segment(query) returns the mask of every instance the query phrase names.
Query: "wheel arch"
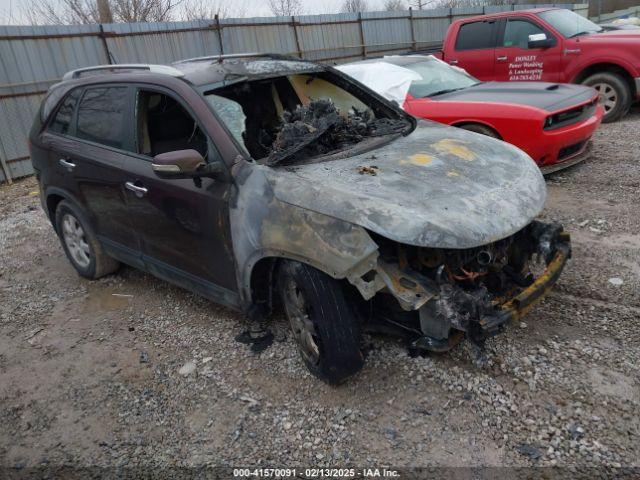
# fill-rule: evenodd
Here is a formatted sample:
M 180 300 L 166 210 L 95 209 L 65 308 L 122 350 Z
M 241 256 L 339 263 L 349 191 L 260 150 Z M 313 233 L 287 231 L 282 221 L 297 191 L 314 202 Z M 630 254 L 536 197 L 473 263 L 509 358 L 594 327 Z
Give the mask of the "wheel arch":
M 637 94 L 634 78 L 627 67 L 618 63 L 610 62 L 598 62 L 600 63 L 595 63 L 582 68 L 573 78 L 572 83 L 580 84 L 587 78 L 592 75 L 599 73 L 615 73 L 623 77 L 629 87 L 633 99 Z
M 46 212 L 55 230 L 56 229 L 55 220 L 56 211 L 60 202 L 65 201 L 65 200 L 70 202 L 83 213 L 86 215 L 86 211 L 75 197 L 75 196 L 64 190 L 54 187 L 49 187 L 45 193 L 45 198 Z
M 496 134 L 498 139 L 503 140 L 504 138 L 500 133 L 494 126 L 487 122 L 481 120 L 477 120 L 465 120 L 457 121 L 451 124 L 451 126 L 459 128 L 464 128 L 464 126 L 473 125 L 478 125 L 489 129 Z

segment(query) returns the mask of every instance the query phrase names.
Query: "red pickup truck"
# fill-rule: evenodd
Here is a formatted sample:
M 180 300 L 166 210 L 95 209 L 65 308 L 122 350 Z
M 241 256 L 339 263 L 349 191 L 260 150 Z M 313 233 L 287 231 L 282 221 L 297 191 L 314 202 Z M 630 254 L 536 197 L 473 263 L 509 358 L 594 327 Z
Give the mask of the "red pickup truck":
M 615 121 L 627 113 L 632 103 L 640 98 L 640 30 L 620 30 L 606 31 L 594 23 L 570 10 L 550 8 L 506 12 L 464 19 L 453 22 L 447 32 L 442 50 L 437 56 L 450 64 L 464 68 L 468 73 L 482 80 L 515 81 L 542 81 L 558 83 L 579 83 L 593 87 L 599 92 L 599 100 L 605 110 L 604 122 Z

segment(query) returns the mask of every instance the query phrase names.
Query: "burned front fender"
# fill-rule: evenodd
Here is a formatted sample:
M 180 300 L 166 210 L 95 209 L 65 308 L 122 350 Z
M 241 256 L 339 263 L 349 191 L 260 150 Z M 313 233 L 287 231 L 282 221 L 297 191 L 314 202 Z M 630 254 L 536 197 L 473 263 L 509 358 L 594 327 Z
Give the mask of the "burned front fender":
M 263 258 L 288 258 L 308 264 L 338 279 L 348 278 L 356 280 L 377 264 L 377 246 L 365 229 L 344 221 L 281 201 L 275 197 L 270 181 L 273 172 L 271 168 L 242 161 L 234 167 L 234 176 L 238 187 L 232 199 L 230 211 L 230 222 L 242 302 L 247 306 L 252 302 L 251 279 L 254 267 Z

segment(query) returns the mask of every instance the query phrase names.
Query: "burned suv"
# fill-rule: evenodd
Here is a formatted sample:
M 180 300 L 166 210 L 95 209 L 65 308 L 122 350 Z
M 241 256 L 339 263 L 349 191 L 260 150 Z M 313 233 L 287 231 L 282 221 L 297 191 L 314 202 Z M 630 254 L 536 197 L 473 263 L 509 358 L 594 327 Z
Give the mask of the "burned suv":
M 284 309 L 303 360 L 311 372 L 327 382 L 338 383 L 359 370 L 365 363 L 360 341 L 363 330 L 399 333 L 415 351 L 447 351 L 465 336 L 477 346 L 523 314 L 553 286 L 570 255 L 569 237 L 560 226 L 536 221 L 546 199 L 545 183 L 535 163 L 519 149 L 492 138 L 410 117 L 401 109 L 333 68 L 302 60 L 259 55 L 192 59 L 169 66 L 113 65 L 72 71 L 49 91 L 30 135 L 32 159 L 41 188 L 42 203 L 74 268 L 84 277 L 95 279 L 115 271 L 121 262 L 139 268 L 248 315 L 255 324 L 264 324 L 275 309 Z

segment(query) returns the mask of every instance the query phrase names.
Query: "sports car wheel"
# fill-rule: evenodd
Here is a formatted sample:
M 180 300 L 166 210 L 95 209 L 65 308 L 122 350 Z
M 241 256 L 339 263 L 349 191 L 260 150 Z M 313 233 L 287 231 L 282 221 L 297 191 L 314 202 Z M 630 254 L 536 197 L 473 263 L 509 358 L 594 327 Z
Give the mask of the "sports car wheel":
M 496 131 L 491 128 L 484 125 L 479 124 L 475 123 L 464 124 L 459 126 L 460 128 L 494 138 L 501 139 L 499 135 Z

